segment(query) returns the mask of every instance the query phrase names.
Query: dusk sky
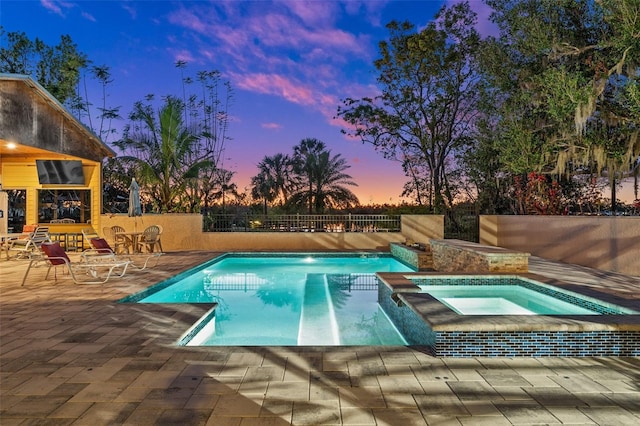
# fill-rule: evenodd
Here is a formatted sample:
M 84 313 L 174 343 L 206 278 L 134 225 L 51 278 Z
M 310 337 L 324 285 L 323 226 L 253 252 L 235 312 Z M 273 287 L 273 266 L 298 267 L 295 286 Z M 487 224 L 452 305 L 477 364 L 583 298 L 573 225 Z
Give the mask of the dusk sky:
M 68 34 L 77 45 L 96 65 L 108 65 L 113 78 L 109 91 L 108 106 L 121 106 L 120 114 L 126 118 L 135 101 L 143 100 L 146 95 L 181 95 L 181 72 L 174 66 L 177 60 L 188 61 L 188 72 L 218 70 L 234 89 L 234 100 L 229 110 L 231 117 L 224 167 L 236 172 L 234 179 L 240 191 L 249 186 L 251 176 L 257 174 L 256 165 L 264 156 L 292 152 L 292 147 L 304 138 L 315 138 L 324 142 L 334 154 L 341 154 L 351 166 L 347 171 L 359 186 L 352 188 L 363 204 L 399 202 L 405 180 L 399 163 L 383 159 L 370 145 L 347 139 L 341 134 L 342 124 L 333 118 L 343 98 L 376 95 L 374 60 L 378 57 L 378 43 L 389 36 L 385 26 L 391 20 L 410 21 L 419 28 L 425 26 L 446 1 L 332 1 L 326 0 L 304 1 L 104 1 L 64 0 L 19 1 L 3 0 L 0 4 L 0 23 L 7 32 L 24 31 L 30 39 L 39 38 L 49 45 L 59 44 L 61 35 Z M 482 8 L 482 1 L 471 1 L 476 9 Z M 119 128 L 126 122 L 120 121 L 114 125 Z M 100 103 L 97 93 L 92 103 Z
M 343 123 L 333 118 L 342 99 L 377 95 L 376 72 L 372 62 L 378 57 L 378 43 L 389 36 L 385 25 L 392 20 L 412 22 L 418 29 L 424 27 L 442 6 L 453 4 L 458 0 L 372 0 L 192 1 L 169 1 L 1 0 L 0 5 L 0 23 L 7 32 L 22 31 L 31 39 L 39 38 L 49 45 L 59 44 L 61 35 L 68 34 L 95 65 L 107 65 L 114 79 L 109 89 L 108 107 L 120 106 L 120 115 L 127 118 L 134 102 L 143 100 L 146 95 L 182 95 L 181 71 L 174 66 L 177 60 L 188 61 L 187 74 L 194 76 L 197 71 L 220 71 L 223 79 L 229 81 L 234 91 L 234 99 L 229 111 L 231 118 L 223 167 L 236 172 L 233 181 L 242 193 L 249 186 L 251 177 L 257 174 L 257 165 L 264 156 L 292 152 L 292 147 L 305 138 L 315 138 L 324 142 L 334 154 L 341 154 L 352 167 L 346 171 L 359 186 L 351 188 L 362 204 L 402 202 L 402 189 L 406 179 L 398 162 L 386 160 L 369 145 L 342 136 Z M 479 30 L 484 35 L 494 32 L 487 19 L 488 10 L 481 0 L 471 0 L 470 4 L 479 15 Z M 92 104 L 102 102 L 98 93 L 90 94 Z M 619 196 L 630 196 L 628 186 Z M 127 121 L 113 123 L 120 129 Z

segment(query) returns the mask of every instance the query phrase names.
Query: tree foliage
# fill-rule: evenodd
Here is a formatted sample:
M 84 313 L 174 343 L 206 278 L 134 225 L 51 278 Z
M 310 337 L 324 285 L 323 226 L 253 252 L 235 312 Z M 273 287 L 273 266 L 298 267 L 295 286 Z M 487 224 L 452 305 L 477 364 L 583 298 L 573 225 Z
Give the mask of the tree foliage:
M 228 134 L 229 120 L 228 111 L 233 95 L 229 83 L 221 79 L 218 71 L 198 72 L 195 79 L 184 76 L 185 62 L 180 62 L 176 64 L 183 74 L 183 90 L 180 96 L 169 95 L 163 98 L 163 102 L 156 111 L 156 95 L 148 95 L 145 100 L 136 102 L 129 116 L 129 123 L 125 125 L 121 139 L 113 143 L 123 153 L 117 160 L 127 164 L 128 178 L 137 177 L 141 187 L 141 192 L 158 211 L 169 212 L 198 212 L 220 203 L 224 208 L 229 196 L 235 197 L 239 196 L 236 185 L 231 182 L 234 173 L 224 167 L 224 148 L 229 139 Z
M 500 27 L 500 36 L 488 42 L 483 64 L 494 85 L 500 89 L 504 100 L 499 115 L 496 144 L 507 170 L 513 173 L 526 173 L 532 171 L 560 174 L 570 174 L 606 171 L 612 179 L 628 171 L 640 154 L 637 110 L 638 67 L 640 56 L 640 3 L 636 0 L 538 0 L 510 1 L 486 0 L 494 10 L 492 18 Z
M 335 209 L 348 208 L 359 204 L 357 197 L 348 187 L 357 185 L 345 171 L 350 167 L 347 162 L 340 154 L 332 155 L 323 142 L 313 138 L 306 138 L 293 148 L 293 156 L 280 153 L 270 157 L 266 157 L 259 163 L 259 173 L 252 178 L 252 196 L 263 201 L 263 209 L 266 215 L 268 205 L 279 199 L 279 205 L 289 210 L 307 210 L 309 214 L 315 213 L 319 214 L 323 213 L 328 209 Z
M 466 148 L 478 109 L 477 87 L 480 83 L 475 64 L 480 38 L 474 28 L 476 17 L 467 3 L 461 3 L 449 8 L 442 8 L 433 22 L 420 32 L 415 32 L 413 24 L 393 22 L 386 25 L 390 32 L 389 40 L 380 42 L 380 58 L 374 62 L 378 75 L 378 84 L 381 92 L 377 97 L 357 99 L 347 98 L 338 110 L 338 115 L 352 126 L 346 133 L 374 146 L 387 158 L 400 159 L 407 174 L 414 182 L 408 190 L 421 191 L 425 188 L 428 201 L 434 212 L 442 212 L 453 200 L 450 180 L 453 154 Z M 424 196 L 418 191 L 416 198 L 421 203 Z M 428 182 L 426 186 L 419 181 L 424 179 Z
M 294 173 L 294 162 L 292 158 L 286 154 L 279 153 L 272 156 L 265 156 L 258 165 L 259 173 L 251 179 L 252 191 L 252 195 L 254 199 L 261 199 L 264 203 L 264 213 L 266 214 L 268 205 L 277 201 L 280 206 L 287 205 L 290 194 L 299 186 L 299 179 Z
M 87 55 L 79 51 L 69 35 L 61 35 L 59 45 L 49 46 L 38 38 L 30 40 L 25 32 L 6 32 L 0 25 L 0 39 L 6 39 L 6 47 L 0 47 L 0 73 L 7 73 L 21 74 L 31 76 L 62 104 L 68 103 L 76 99 L 76 90 L 81 77 L 82 70 L 90 64 Z

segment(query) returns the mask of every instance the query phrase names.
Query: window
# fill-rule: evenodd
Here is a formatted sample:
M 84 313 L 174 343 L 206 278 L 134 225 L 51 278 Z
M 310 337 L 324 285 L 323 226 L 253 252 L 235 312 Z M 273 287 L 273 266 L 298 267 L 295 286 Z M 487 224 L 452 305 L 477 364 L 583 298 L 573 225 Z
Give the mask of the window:
M 91 203 L 90 190 L 69 190 L 47 189 L 45 190 L 38 190 L 38 207 L 39 223 L 91 223 Z
M 21 232 L 25 224 L 26 198 L 26 189 L 5 190 L 8 194 L 8 210 L 7 215 L 9 232 Z

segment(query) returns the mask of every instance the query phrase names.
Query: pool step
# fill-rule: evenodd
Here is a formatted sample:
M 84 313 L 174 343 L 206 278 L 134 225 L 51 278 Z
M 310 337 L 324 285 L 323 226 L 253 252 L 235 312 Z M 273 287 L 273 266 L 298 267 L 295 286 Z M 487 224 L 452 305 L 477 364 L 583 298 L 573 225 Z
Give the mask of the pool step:
M 300 321 L 298 336 L 298 345 L 339 345 L 339 338 L 337 324 L 325 274 L 307 274 L 304 297 Z

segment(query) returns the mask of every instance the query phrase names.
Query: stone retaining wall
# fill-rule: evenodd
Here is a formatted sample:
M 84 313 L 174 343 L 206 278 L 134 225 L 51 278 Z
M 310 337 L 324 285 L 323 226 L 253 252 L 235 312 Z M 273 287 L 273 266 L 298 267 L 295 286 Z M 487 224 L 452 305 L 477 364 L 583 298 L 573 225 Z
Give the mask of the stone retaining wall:
M 441 272 L 476 272 L 480 273 L 495 272 L 528 272 L 528 259 L 531 254 L 497 247 L 487 246 L 461 240 L 449 239 L 447 240 L 430 240 L 434 270 Z
M 414 267 L 421 271 L 426 270 L 433 270 L 434 268 L 432 255 L 430 246 L 426 245 L 424 250 L 421 250 L 398 243 L 390 243 L 390 251 L 392 255 L 405 263 Z

